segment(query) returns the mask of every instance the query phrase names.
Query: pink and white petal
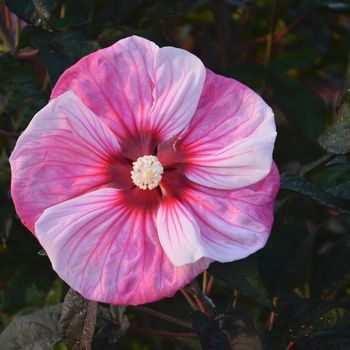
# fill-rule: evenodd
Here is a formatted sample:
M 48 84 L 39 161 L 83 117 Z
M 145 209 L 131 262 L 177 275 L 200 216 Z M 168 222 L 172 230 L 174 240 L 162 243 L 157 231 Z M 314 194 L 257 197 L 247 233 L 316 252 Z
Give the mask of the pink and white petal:
M 157 220 L 157 228 L 160 242 L 166 254 L 172 263 L 176 266 L 181 266 L 187 264 L 194 263 L 206 255 L 201 243 L 200 230 L 196 220 L 190 212 L 182 205 L 180 201 L 175 200 L 163 199 L 163 200 L 158 211 Z
M 184 130 L 166 142 L 161 143 L 158 147 L 157 156 L 164 167 L 173 167 L 184 172 L 194 181 L 205 186 L 213 186 L 214 188 L 231 189 L 237 188 L 237 175 L 241 174 L 244 167 L 243 175 L 251 172 L 255 175 L 246 181 L 242 181 L 243 186 L 260 180 L 269 172 L 271 165 L 271 156 L 276 134 L 274 118 L 271 108 L 253 91 L 237 81 L 217 75 L 208 69 L 201 97 L 194 115 L 190 122 Z M 242 155 L 243 147 L 248 150 L 250 143 L 252 147 L 248 162 Z M 261 140 L 261 146 L 257 146 Z M 219 176 L 215 180 L 214 176 Z M 261 175 L 256 177 L 257 173 Z
M 270 234 L 271 228 L 273 221 L 273 210 L 275 198 L 279 187 L 279 174 L 275 164 L 273 164 L 269 175 L 262 180 L 250 186 L 232 191 L 215 190 L 194 184 L 191 188 L 183 197 L 183 202 L 188 211 L 195 217 L 201 232 L 201 238 L 203 246 L 207 253 L 206 257 L 222 262 L 228 262 L 244 258 L 264 247 Z
M 171 47 L 160 48 L 157 58 L 153 73 L 156 81 L 153 96 L 155 103 L 150 114 L 150 129 L 160 136 L 160 140 L 164 141 L 172 137 L 181 131 L 190 121 L 197 107 L 205 79 L 206 71 L 202 62 L 195 56 L 184 50 Z
M 255 138 L 247 138 L 232 143 L 228 146 L 220 150 L 215 154 L 206 156 L 201 158 L 191 158 L 183 171 L 189 179 L 201 185 L 217 189 L 224 189 L 231 190 L 245 187 L 258 182 L 268 175 L 271 169 L 273 148 L 275 139 L 275 135 L 270 135 L 266 136 L 259 136 Z
M 190 181 L 180 172 L 176 170 L 164 174 L 161 184 L 162 190 L 174 201 L 181 201 L 187 216 L 194 220 L 200 231 L 200 238 L 197 238 L 197 250 L 203 252 L 201 256 L 222 262 L 228 262 L 244 258 L 262 248 L 268 239 L 273 221 L 273 210 L 275 198 L 279 187 L 279 174 L 274 162 L 269 173 L 263 180 L 247 187 L 234 190 L 218 190 L 199 185 Z
M 11 191 L 17 211 L 25 225 L 34 233 L 34 224 L 45 209 L 68 199 L 99 188 L 106 187 L 132 188 L 132 183 L 130 177 L 131 166 L 122 157 L 120 148 L 113 134 L 103 122 L 92 114 L 73 93 L 69 92 L 54 100 L 36 114 L 28 127 L 18 140 L 10 159 L 12 171 L 12 186 Z
M 199 59 L 184 50 L 166 47 L 161 49 L 153 43 L 143 38 L 133 36 L 119 41 L 111 47 L 98 51 L 84 58 L 68 70 L 61 76 L 52 93 L 52 98 L 56 98 L 66 91 L 70 90 L 76 93 L 86 106 L 104 121 L 115 133 L 126 157 L 133 158 L 153 153 L 154 149 L 158 143 L 176 134 L 188 124 L 196 108 L 201 92 L 205 77 L 205 68 Z M 94 70 L 100 74 L 91 74 Z
M 202 259 L 194 264 L 178 267 L 174 266 L 164 253 L 159 241 L 155 224 L 158 198 L 158 192 L 154 191 L 150 200 L 151 205 L 138 206 L 137 197 L 141 190 L 121 191 L 114 189 L 101 189 L 57 205 L 46 210 L 36 224 L 37 237 L 48 254 L 54 268 L 62 279 L 86 298 L 106 303 L 135 305 L 150 302 L 171 296 L 179 289 L 183 287 L 206 268 L 212 260 Z M 129 205 L 135 200 L 135 206 Z

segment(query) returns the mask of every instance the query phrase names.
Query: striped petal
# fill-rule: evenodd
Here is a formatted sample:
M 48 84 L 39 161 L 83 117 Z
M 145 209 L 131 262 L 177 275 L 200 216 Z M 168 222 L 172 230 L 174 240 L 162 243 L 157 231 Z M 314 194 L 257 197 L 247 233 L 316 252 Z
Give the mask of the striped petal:
M 173 167 L 182 171 L 193 181 L 201 185 L 218 189 L 236 189 L 251 185 L 261 180 L 269 173 L 272 162 L 272 154 L 276 133 L 274 117 L 270 107 L 252 90 L 238 82 L 215 74 L 207 70 L 206 80 L 196 112 L 185 130 L 166 142 L 159 145 L 157 156 L 164 167 Z
M 120 147 L 115 137 L 108 127 L 87 108 L 72 92 L 68 92 L 51 102 L 34 117 L 27 129 L 20 137 L 12 154 L 10 160 L 12 171 L 12 194 L 17 211 L 25 225 L 34 233 L 34 223 L 46 208 L 84 193 L 100 188 L 106 187 L 131 188 L 133 185 L 130 178 L 131 165 L 122 158 Z
M 164 252 L 159 242 L 156 226 L 156 212 L 159 200 L 157 191 L 149 191 L 146 201 L 142 201 L 145 191 L 137 189 L 129 191 L 119 191 L 115 189 L 102 189 L 67 201 L 47 209 L 36 223 L 37 237 L 50 258 L 54 269 L 64 281 L 88 299 L 107 303 L 120 304 L 139 304 L 151 302 L 166 297 L 171 297 L 179 289 L 183 287 L 206 268 L 212 260 L 202 259 L 193 264 L 177 267 L 172 264 Z
M 228 262 L 244 258 L 262 248 L 268 239 L 273 221 L 273 210 L 274 202 L 279 186 L 279 172 L 273 163 L 270 173 L 262 180 L 250 186 L 232 191 L 213 189 L 199 185 L 188 180 L 179 172 L 173 171 L 171 176 L 163 176 L 162 185 L 172 202 L 163 210 L 167 210 L 163 215 L 167 221 L 164 220 L 163 229 L 160 233 L 160 240 L 169 258 L 175 263 L 186 260 L 191 261 L 204 257 L 223 262 Z
M 103 120 L 114 132 L 123 149 L 124 156 L 135 160 L 139 157 L 148 154 L 152 154 L 157 144 L 175 135 L 187 125 L 195 112 L 205 79 L 205 69 L 201 61 L 195 56 L 183 50 L 170 47 L 161 48 L 146 39 L 134 36 L 126 39 L 121 40 L 111 47 L 96 52 L 84 58 L 64 73 L 59 80 L 52 93 L 52 99 L 69 90 L 74 91 L 81 99 L 85 105 Z M 100 74 L 91 74 L 92 70 Z

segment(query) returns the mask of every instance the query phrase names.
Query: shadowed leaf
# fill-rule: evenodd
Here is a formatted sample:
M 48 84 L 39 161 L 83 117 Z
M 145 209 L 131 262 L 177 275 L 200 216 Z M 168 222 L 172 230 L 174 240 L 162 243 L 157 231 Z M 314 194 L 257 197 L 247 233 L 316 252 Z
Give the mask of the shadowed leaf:
M 297 175 L 290 173 L 283 173 L 281 176 L 281 181 L 280 188 L 281 192 L 287 192 L 304 196 L 315 201 L 319 204 L 330 209 L 334 210 L 347 215 L 350 215 L 350 211 L 346 203 L 339 199 L 335 197 L 326 191 L 322 190 L 313 183 Z
M 18 317 L 11 323 L 7 327 L 0 335 L 0 344 L 6 344 L 6 350 L 28 350 L 49 349 L 56 344 L 61 341 L 61 340 L 58 330 L 58 324 L 62 308 L 62 304 L 59 304 L 32 314 Z
M 276 310 L 260 278 L 256 257 L 254 254 L 244 259 L 228 263 L 223 263 L 215 262 L 211 264 L 208 270 L 215 277 L 223 281 L 233 288 L 236 289 L 243 294 L 253 299 L 269 308 L 271 310 L 277 311 Z
M 338 120 L 329 126 L 327 130 L 320 136 L 318 140 L 321 146 L 329 152 L 340 154 L 344 154 L 350 152 L 350 96 L 348 92 L 343 106 L 340 113 Z
M 5 2 L 12 12 L 29 24 L 36 26 L 40 26 L 45 28 L 49 28 L 48 22 L 53 8 L 53 0 L 6 0 Z
M 70 289 L 65 298 L 63 305 L 62 314 L 59 323 L 59 328 L 62 339 L 68 349 L 77 350 L 87 350 L 91 349 L 91 343 L 95 329 L 98 303 L 93 301 L 90 301 L 84 298 L 77 292 L 72 289 Z
M 248 310 L 240 308 L 232 307 L 232 299 L 221 304 L 213 310 L 210 320 L 206 315 L 199 311 L 192 312 L 189 317 L 192 319 L 193 327 L 199 338 L 203 350 L 210 350 L 215 349 L 226 350 L 230 349 L 253 350 L 262 350 L 263 347 L 252 320 L 254 313 Z

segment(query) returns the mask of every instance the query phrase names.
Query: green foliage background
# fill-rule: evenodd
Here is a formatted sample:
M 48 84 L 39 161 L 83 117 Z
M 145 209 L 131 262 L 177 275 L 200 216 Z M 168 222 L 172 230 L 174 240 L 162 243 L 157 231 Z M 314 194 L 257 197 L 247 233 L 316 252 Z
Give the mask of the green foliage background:
M 0 315 L 0 341 L 4 350 L 27 349 L 83 349 L 86 343 L 86 349 L 166 349 L 350 349 L 350 103 L 348 93 L 350 86 L 350 3 L 346 0 L 178 0 L 0 0 Z M 47 103 L 52 88 L 63 71 L 88 54 L 133 34 L 152 40 L 160 46 L 170 45 L 186 49 L 197 55 L 213 72 L 239 80 L 257 91 L 275 111 L 278 133 L 274 157 L 281 173 L 281 187 L 275 208 L 275 222 L 267 247 L 247 259 L 227 264 L 213 263 L 206 274 L 173 298 L 142 307 L 125 307 L 92 303 L 73 292 L 53 271 L 49 261 L 34 237 L 24 228 L 15 212 L 10 194 L 10 173 L 8 158 L 20 133 L 24 130 L 35 113 Z

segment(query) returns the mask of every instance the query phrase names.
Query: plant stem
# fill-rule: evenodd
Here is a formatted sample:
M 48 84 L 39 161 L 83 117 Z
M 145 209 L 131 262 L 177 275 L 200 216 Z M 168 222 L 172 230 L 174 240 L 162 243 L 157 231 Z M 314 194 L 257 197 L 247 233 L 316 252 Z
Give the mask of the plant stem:
M 181 289 L 181 291 L 184 296 L 188 302 L 194 310 L 199 310 L 199 307 L 195 304 L 190 295 L 185 289 Z
M 173 323 L 181 325 L 187 328 L 193 329 L 192 325 L 189 323 L 167 315 L 154 310 L 148 308 L 143 306 L 136 306 L 136 308 L 140 310 L 148 313 L 160 318 L 164 319 Z

